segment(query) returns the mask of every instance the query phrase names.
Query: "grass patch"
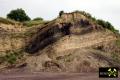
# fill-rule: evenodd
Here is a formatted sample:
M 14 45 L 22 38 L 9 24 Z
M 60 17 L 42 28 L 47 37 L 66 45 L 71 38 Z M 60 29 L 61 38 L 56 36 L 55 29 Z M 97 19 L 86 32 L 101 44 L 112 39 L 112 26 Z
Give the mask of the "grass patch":
M 2 63 L 6 62 L 10 65 L 12 65 L 16 63 L 18 61 L 16 60 L 22 59 L 23 56 L 22 51 L 22 50 L 18 51 L 6 51 L 6 55 L 2 56 L 1 54 L 0 59 L 0 63 Z
M 30 27 L 35 25 L 44 24 L 48 22 L 49 21 L 36 20 L 34 20 L 22 22 L 15 21 L 13 20 L 0 17 L 0 23 L 7 24 L 15 25 L 16 24 L 23 24 L 25 26 Z
M 45 21 L 37 20 L 33 20 L 29 21 L 23 22 L 23 25 L 26 26 L 30 27 L 33 26 L 43 24 L 45 23 Z
M 20 23 L 13 20 L 7 19 L 0 17 L 0 23 L 9 24 L 13 24 L 11 25 L 18 24 Z

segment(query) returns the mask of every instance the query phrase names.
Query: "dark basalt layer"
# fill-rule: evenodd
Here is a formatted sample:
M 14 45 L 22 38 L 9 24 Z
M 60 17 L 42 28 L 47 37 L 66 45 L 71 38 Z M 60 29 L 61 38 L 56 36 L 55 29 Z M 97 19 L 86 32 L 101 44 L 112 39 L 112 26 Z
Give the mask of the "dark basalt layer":
M 65 23 L 67 24 L 63 24 L 65 25 L 61 27 L 63 28 L 59 28 L 59 26 L 57 25 L 45 31 L 41 34 L 40 34 L 37 36 L 36 37 L 33 41 L 29 42 L 31 43 L 27 45 L 25 51 L 26 49 L 26 52 L 30 53 L 34 53 L 38 51 L 39 50 L 41 50 L 47 46 L 55 42 L 61 38 L 62 37 L 66 35 L 69 35 L 70 34 L 70 30 L 71 24 L 69 23 Z

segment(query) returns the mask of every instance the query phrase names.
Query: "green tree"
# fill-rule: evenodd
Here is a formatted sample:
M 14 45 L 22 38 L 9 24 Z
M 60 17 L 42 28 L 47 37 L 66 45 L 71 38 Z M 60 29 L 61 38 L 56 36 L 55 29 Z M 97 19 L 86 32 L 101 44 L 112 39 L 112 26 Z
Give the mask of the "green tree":
M 26 14 L 24 10 L 20 8 L 21 9 L 11 10 L 10 13 L 7 14 L 7 18 L 18 21 L 22 22 L 25 21 L 29 21 L 30 19 L 30 17 Z

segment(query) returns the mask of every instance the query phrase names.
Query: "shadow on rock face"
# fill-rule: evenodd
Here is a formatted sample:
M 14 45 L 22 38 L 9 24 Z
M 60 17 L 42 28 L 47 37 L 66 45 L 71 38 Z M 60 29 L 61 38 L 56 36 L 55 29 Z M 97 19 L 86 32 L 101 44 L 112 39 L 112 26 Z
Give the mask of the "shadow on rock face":
M 66 35 L 69 35 L 70 34 L 70 30 L 68 29 L 72 26 L 71 25 L 70 23 L 65 23 L 67 24 L 61 24 L 62 26 L 60 29 L 58 25 L 57 25 L 53 27 L 49 28 L 51 29 L 46 30 L 42 33 L 39 32 L 38 36 L 37 36 L 31 41 L 29 43 L 25 48 L 25 51 L 28 53 L 33 54 L 39 51 L 40 50 L 44 49 L 45 47 L 55 42 L 61 38 L 62 37 Z
M 92 24 L 87 20 L 84 20 L 80 19 L 82 20 L 72 22 L 64 23 L 57 23 L 59 24 L 52 26 L 54 25 L 48 25 L 47 27 L 43 27 L 43 29 L 39 30 L 38 34 L 36 34 L 37 36 L 33 38 L 32 39 L 29 43 L 25 48 L 25 51 L 28 53 L 34 54 L 34 53 L 38 52 L 38 51 L 43 49 L 47 46 L 55 42 L 61 38 L 67 35 L 73 34 L 76 35 L 76 34 L 81 35 L 91 32 L 92 32 L 92 30 L 96 29 L 96 25 Z

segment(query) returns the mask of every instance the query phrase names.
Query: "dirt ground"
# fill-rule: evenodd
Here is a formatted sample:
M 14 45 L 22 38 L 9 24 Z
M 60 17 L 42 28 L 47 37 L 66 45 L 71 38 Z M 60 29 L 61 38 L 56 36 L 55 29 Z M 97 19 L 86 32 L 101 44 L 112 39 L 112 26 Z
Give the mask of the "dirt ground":
M 120 76 L 119 78 L 110 78 L 112 79 L 108 78 L 99 78 L 99 73 L 56 73 L 42 72 L 35 72 L 31 73 L 23 72 L 25 73 L 20 72 L 14 73 L 15 72 L 11 73 L 0 73 L 0 80 L 89 80 L 87 79 L 92 80 L 120 80 Z

